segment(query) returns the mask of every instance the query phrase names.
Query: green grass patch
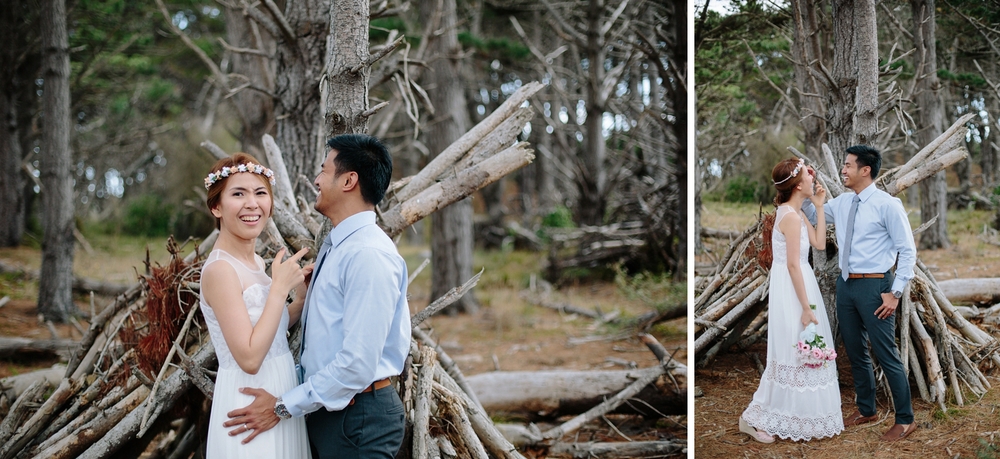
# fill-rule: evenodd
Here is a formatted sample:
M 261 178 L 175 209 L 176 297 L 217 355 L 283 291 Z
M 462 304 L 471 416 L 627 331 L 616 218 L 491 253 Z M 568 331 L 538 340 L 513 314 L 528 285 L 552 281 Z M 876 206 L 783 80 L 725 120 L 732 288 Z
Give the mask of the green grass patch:
M 640 301 L 649 307 L 658 311 L 663 311 L 686 302 L 687 287 L 685 282 L 675 282 L 665 273 L 646 273 L 628 274 L 619 266 L 614 266 L 615 276 L 615 282 L 618 288 L 627 298 Z
M 995 459 L 1000 458 L 1000 447 L 997 446 L 997 444 L 989 442 L 983 439 L 978 439 L 980 445 L 976 452 L 976 459 Z
M 949 419 L 953 417 L 957 417 L 965 415 L 965 410 L 960 409 L 956 408 L 948 408 L 946 412 L 936 408 L 932 415 L 935 420 L 941 421 Z
M 0 273 L 0 298 L 8 296 L 13 300 L 33 300 L 37 298 L 37 282 L 24 279 L 19 273 Z

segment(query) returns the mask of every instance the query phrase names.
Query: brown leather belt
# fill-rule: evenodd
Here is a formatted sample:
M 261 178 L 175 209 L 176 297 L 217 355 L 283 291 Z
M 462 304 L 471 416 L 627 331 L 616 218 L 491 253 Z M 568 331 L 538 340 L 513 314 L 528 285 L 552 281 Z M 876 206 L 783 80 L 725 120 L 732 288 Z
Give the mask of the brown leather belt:
M 391 381 L 389 377 L 384 379 L 380 380 L 373 383 L 361 391 L 360 393 L 366 393 L 371 392 L 374 390 L 378 390 L 382 389 L 391 385 Z M 355 402 L 355 398 L 352 398 L 348 406 L 352 406 Z
M 379 390 L 388 386 L 392 384 L 389 377 L 384 379 L 380 380 L 373 383 L 360 392 L 365 393 L 370 392 L 373 390 Z
M 875 278 L 880 279 L 885 277 L 885 273 L 852 273 L 847 277 L 850 279 L 863 279 L 868 278 L 873 279 Z

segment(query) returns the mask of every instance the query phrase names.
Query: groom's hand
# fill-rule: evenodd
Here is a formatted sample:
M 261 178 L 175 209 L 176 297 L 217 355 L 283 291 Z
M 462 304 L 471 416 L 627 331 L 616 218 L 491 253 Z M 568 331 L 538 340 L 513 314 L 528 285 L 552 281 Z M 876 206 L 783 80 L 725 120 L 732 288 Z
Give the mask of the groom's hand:
M 895 298 L 892 293 L 882 293 L 881 295 L 883 302 L 881 306 L 875 311 L 875 315 L 880 319 L 884 319 L 891 316 L 897 308 L 900 299 Z
M 249 405 L 243 408 L 230 411 L 227 415 L 230 419 L 222 425 L 227 428 L 236 427 L 228 431 L 230 436 L 238 435 L 250 431 L 250 435 L 242 440 L 241 444 L 247 444 L 259 434 L 272 428 L 281 420 L 274 412 L 277 398 L 266 391 L 258 388 L 241 388 L 240 392 L 244 394 L 254 396 L 255 400 Z

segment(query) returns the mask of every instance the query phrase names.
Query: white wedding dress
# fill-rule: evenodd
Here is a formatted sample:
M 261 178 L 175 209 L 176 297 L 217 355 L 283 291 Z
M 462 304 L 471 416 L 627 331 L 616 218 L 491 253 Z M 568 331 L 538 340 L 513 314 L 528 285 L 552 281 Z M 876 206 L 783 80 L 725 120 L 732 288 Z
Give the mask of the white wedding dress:
M 240 444 L 250 433 L 231 436 L 223 425 L 229 411 L 247 406 L 255 399 L 251 396 L 242 394 L 238 389 L 246 387 L 263 389 L 277 397 L 298 385 L 292 356 L 289 350 L 286 335 L 289 318 L 287 309 L 283 312 L 278 331 L 257 374 L 253 375 L 243 372 L 235 360 L 224 338 L 217 317 L 211 308 L 202 297 L 200 304 L 219 362 L 219 367 L 214 390 L 207 442 L 207 459 L 244 458 L 276 458 L 299 459 L 311 457 L 304 418 L 300 417 L 280 421 L 275 427 L 260 434 L 246 445 Z M 257 266 L 251 268 L 224 251 L 216 249 L 210 253 L 202 268 L 203 272 L 211 263 L 228 262 L 239 275 L 243 291 L 243 299 L 252 323 L 256 324 L 262 313 L 269 291 L 271 280 L 264 271 L 263 260 L 256 256 Z
M 770 273 L 766 368 L 752 401 L 742 415 L 748 424 L 773 436 L 799 441 L 838 435 L 844 429 L 841 408 L 841 401 L 835 361 L 820 368 L 810 368 L 803 365 L 796 353 L 796 344 L 804 328 L 801 322 L 802 310 L 794 290 L 787 265 L 786 237 L 780 231 L 778 223 L 783 217 L 796 211 L 789 206 L 778 206 L 772 237 L 773 262 Z M 816 305 L 815 315 L 819 323 L 816 329 L 828 347 L 833 347 L 834 341 L 824 303 L 814 272 L 808 262 L 809 242 L 804 220 L 799 242 L 801 270 L 809 302 Z

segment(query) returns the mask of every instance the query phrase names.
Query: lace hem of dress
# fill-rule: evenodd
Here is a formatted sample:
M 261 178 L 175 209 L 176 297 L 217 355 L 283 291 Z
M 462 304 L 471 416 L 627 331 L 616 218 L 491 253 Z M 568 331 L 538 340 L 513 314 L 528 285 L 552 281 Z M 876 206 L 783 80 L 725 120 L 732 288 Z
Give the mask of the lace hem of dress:
M 813 439 L 832 437 L 839 434 L 843 429 L 842 413 L 838 410 L 827 414 L 807 417 L 769 410 L 759 404 L 751 403 L 742 415 L 748 424 L 773 436 L 794 441 L 807 441 Z
M 768 361 L 763 377 L 784 388 L 800 391 L 817 391 L 838 384 L 837 374 L 835 366 L 831 364 L 821 368 L 809 368 L 802 365 L 791 365 L 781 364 L 775 361 Z

